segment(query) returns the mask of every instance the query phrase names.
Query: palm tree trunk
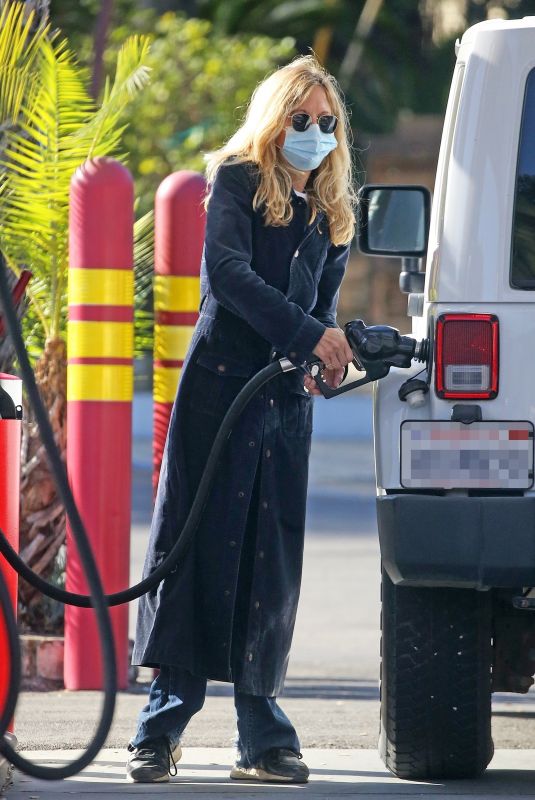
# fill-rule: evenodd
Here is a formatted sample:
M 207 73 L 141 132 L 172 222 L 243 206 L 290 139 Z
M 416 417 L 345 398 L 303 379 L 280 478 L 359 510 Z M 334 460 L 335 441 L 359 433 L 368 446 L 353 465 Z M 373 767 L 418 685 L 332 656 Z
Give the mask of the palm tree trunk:
M 11 340 L 7 332 L 3 319 L 1 305 L 0 308 L 0 373 L 12 374 L 14 368 L 15 354 Z M 10 290 L 12 290 L 16 283 L 16 278 L 11 270 L 7 270 L 7 279 Z M 21 315 L 19 308 L 19 319 Z
M 101 7 L 96 22 L 94 36 L 94 57 L 91 87 L 90 91 L 93 98 L 97 100 L 102 85 L 103 77 L 103 59 L 106 45 L 107 37 L 113 10 L 114 0 L 101 0 Z
M 357 71 L 364 48 L 365 43 L 372 31 L 379 13 L 383 4 L 384 0 L 365 0 L 365 2 L 354 30 L 352 38 L 340 67 L 338 78 L 343 88 L 350 87 Z
M 20 548 L 22 557 L 30 567 L 44 577 L 51 575 L 59 549 L 65 540 L 65 515 L 41 440 L 40 434 L 31 409 L 26 404 L 24 419 L 22 445 Z M 42 356 L 36 366 L 35 373 L 43 401 L 48 410 L 51 423 L 57 445 L 64 457 L 66 446 L 66 346 L 64 340 L 60 337 L 47 340 Z M 33 610 L 40 599 L 40 594 L 27 583 L 20 582 L 20 620 L 25 629 L 34 629 L 42 625 L 42 619 L 33 620 Z

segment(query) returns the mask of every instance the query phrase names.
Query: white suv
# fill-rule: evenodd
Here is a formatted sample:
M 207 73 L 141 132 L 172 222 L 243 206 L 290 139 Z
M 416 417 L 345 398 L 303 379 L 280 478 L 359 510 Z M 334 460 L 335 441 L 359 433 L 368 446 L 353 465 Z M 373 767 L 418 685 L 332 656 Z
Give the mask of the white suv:
M 433 201 L 424 187 L 363 186 L 359 245 L 365 253 L 404 257 L 400 285 L 407 294 L 414 338 L 430 340 L 428 365 L 393 371 L 375 385 L 374 416 L 378 523 L 383 569 L 382 609 L 381 754 L 386 764 L 397 776 L 409 778 L 476 777 L 492 758 L 491 691 L 527 692 L 535 669 L 535 605 L 535 496 L 533 468 L 535 405 L 535 249 L 535 17 L 516 21 L 493 20 L 470 27 L 460 42 L 446 114 Z

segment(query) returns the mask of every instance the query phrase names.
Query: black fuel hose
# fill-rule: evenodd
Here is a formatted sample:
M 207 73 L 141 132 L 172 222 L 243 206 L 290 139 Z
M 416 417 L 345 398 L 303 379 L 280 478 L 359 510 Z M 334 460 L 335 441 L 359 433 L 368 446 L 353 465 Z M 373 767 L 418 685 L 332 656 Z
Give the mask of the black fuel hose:
M 44 446 L 57 483 L 58 491 L 63 502 L 88 582 L 94 605 L 103 654 L 104 672 L 104 699 L 100 719 L 93 737 L 84 753 L 69 764 L 57 768 L 33 764 L 14 750 L 2 736 L 0 740 L 0 751 L 12 764 L 23 772 L 35 778 L 55 780 L 75 775 L 92 762 L 104 744 L 112 723 L 116 697 L 116 662 L 113 636 L 109 614 L 98 571 L 85 529 L 71 491 L 62 459 L 55 442 L 49 418 L 40 396 L 24 344 L 20 327 L 12 301 L 7 279 L 7 267 L 2 253 L 0 253 L 0 298 L 8 328 L 30 400 L 34 410 Z
M 9 683 L 5 700 L 0 711 L 0 739 L 3 737 L 13 717 L 20 688 L 21 676 L 21 657 L 17 623 L 11 600 L 3 574 L 0 569 L 0 609 L 3 613 L 7 642 L 10 669 L 9 674 Z
M 220 455 L 232 431 L 233 426 L 252 397 L 265 383 L 283 372 L 280 361 L 275 361 L 260 371 L 243 387 L 230 406 L 217 433 L 189 513 L 181 532 L 169 553 L 159 566 L 144 579 L 131 587 L 105 596 L 105 600 L 108 606 L 120 605 L 138 598 L 157 586 L 171 571 L 190 545 L 193 540 L 211 489 Z M 0 552 L 21 577 L 44 594 L 65 604 L 86 608 L 93 607 L 94 603 L 91 596 L 66 591 L 44 580 L 25 563 L 11 546 L 5 535 L 0 528 Z

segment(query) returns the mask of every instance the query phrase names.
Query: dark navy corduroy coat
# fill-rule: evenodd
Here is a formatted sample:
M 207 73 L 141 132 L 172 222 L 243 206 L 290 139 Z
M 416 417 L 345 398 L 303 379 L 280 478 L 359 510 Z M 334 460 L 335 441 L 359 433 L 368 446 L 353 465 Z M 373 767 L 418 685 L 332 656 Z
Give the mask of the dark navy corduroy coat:
M 303 386 L 303 369 L 279 375 L 260 390 L 247 406 L 229 439 L 218 468 L 217 478 L 194 543 L 176 569 L 154 591 L 140 599 L 133 663 L 156 667 L 161 664 L 182 666 L 194 674 L 216 680 L 233 681 L 240 691 L 270 697 L 280 694 L 286 672 L 300 588 L 313 400 Z M 185 521 L 215 435 L 227 409 L 247 380 L 274 358 L 283 355 L 298 365 L 310 357 L 326 326 L 335 327 L 338 291 L 346 266 L 349 246 L 332 246 L 324 213 L 306 228 L 291 261 L 286 295 L 270 284 L 270 252 L 282 228 L 265 225 L 261 211 L 251 208 L 258 178 L 254 164 L 225 163 L 217 173 L 207 214 L 206 234 L 201 267 L 201 312 L 185 362 L 172 413 L 161 472 L 144 572 L 146 576 L 167 556 Z

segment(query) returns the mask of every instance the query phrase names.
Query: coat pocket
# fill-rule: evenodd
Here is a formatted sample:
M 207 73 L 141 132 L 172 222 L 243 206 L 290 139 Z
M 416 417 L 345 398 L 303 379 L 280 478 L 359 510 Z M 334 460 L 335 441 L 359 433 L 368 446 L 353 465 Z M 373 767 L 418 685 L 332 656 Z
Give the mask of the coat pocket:
M 313 401 L 312 397 L 304 387 L 302 381 L 293 381 L 287 388 L 284 394 L 282 417 L 282 426 L 283 432 L 286 437 L 307 437 L 311 435 L 313 427 Z
M 252 375 L 250 365 L 228 356 L 202 350 L 190 366 L 192 373 L 188 387 L 188 406 L 194 411 L 208 414 L 222 418 L 241 389 Z

